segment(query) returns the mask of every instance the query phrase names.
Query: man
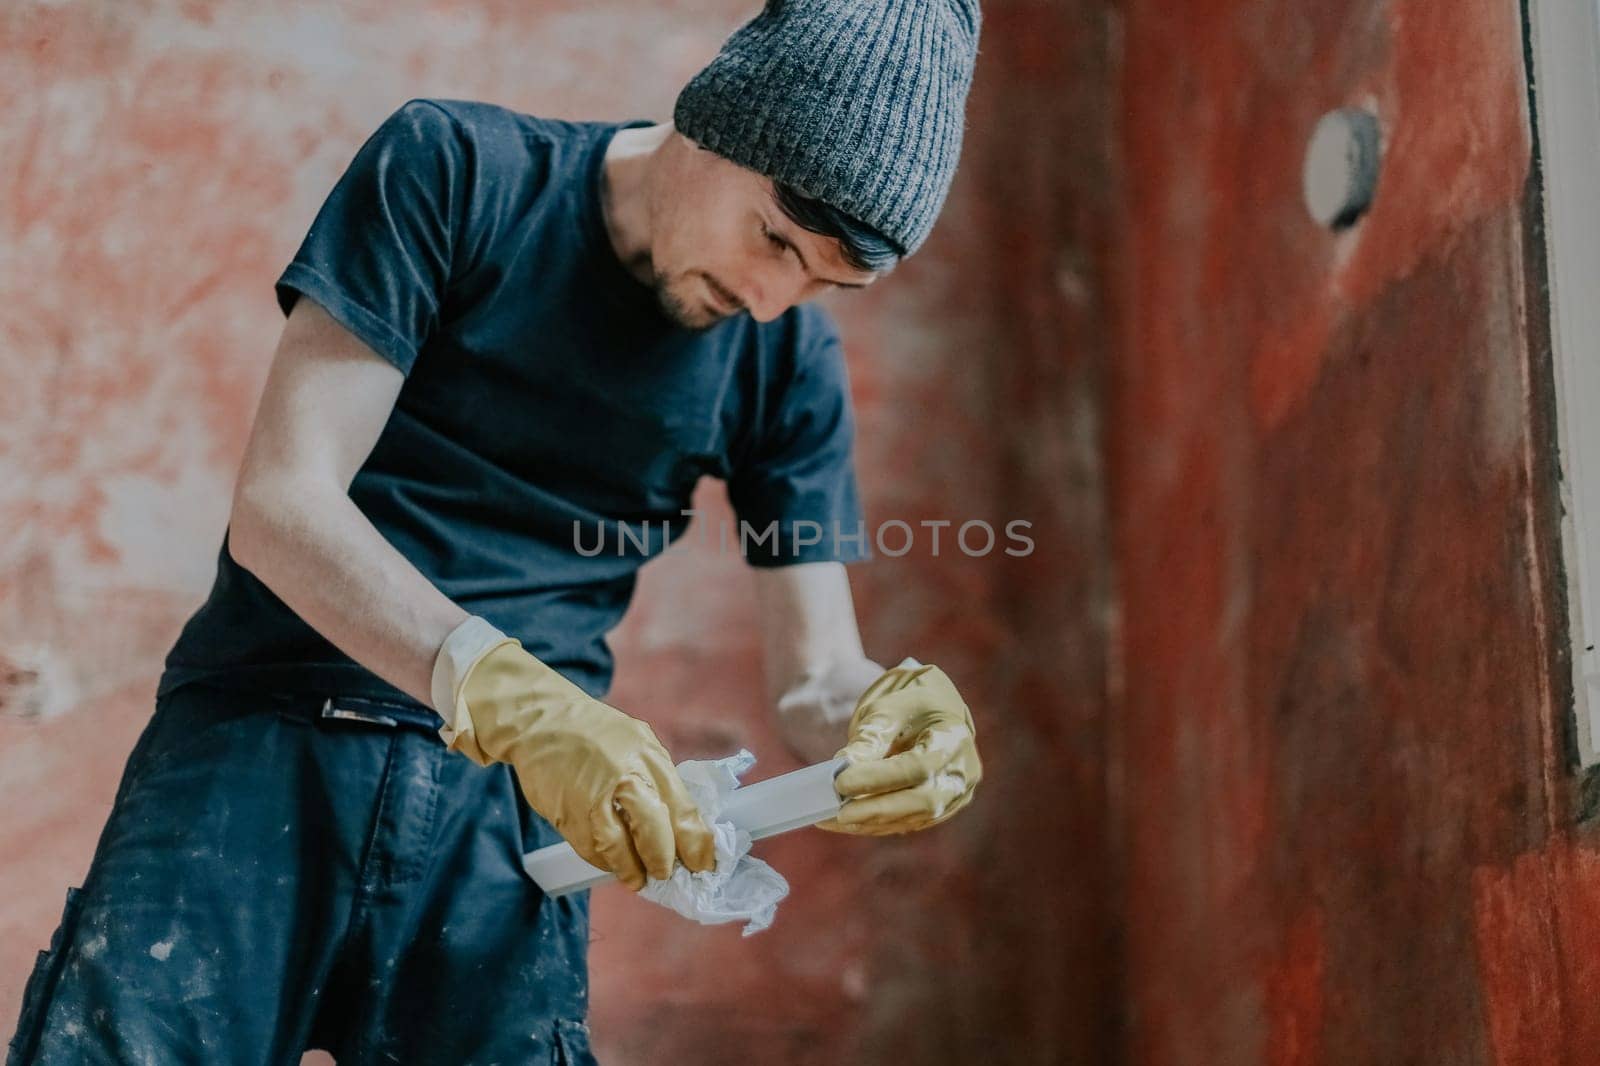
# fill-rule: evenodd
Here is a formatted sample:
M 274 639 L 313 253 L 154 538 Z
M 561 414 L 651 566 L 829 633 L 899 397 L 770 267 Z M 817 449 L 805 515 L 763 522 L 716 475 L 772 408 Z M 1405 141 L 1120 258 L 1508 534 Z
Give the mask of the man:
M 398 110 L 358 152 L 277 285 L 287 319 L 243 463 L 213 591 L 170 652 L 154 716 L 133 751 L 90 871 L 30 981 L 9 1062 L 296 1063 L 304 1047 L 330 1048 L 341 1063 L 586 1062 L 587 894 L 547 900 L 520 868 L 522 853 L 560 838 L 629 885 L 715 865 L 710 835 L 651 728 L 603 702 L 613 664 L 604 638 L 627 607 L 638 568 L 685 530 L 692 489 L 702 474 L 724 478 L 756 573 L 770 690 L 791 744 L 807 759 L 827 758 L 847 738 L 837 831 L 896 834 L 943 822 L 968 802 L 981 776 L 970 711 L 937 667 L 883 668 L 863 655 L 842 563 L 867 557 L 851 457 L 853 427 L 843 358 L 833 324 L 807 301 L 828 289 L 866 287 L 927 237 L 956 164 L 980 16 L 972 0 L 772 0 L 680 94 L 671 124 L 554 122 L 472 102 L 415 101 Z

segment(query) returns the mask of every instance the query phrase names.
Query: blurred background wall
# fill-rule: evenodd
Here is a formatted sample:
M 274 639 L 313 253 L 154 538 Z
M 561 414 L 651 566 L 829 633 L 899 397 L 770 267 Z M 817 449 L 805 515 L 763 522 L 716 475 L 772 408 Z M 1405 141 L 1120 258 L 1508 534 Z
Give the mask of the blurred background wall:
M 1519 6 L 1512 0 L 1185 0 L 989 0 L 964 164 L 934 240 L 882 287 L 839 301 L 861 422 L 859 462 L 870 520 L 1031 520 L 1037 549 L 1027 558 L 917 549 L 852 570 L 869 653 L 939 662 L 961 683 L 978 715 L 988 777 L 969 813 L 935 832 L 887 842 L 798 833 L 764 849 L 795 889 L 762 937 L 693 927 L 608 889 L 594 897 L 595 1043 L 611 1063 L 1581 1063 L 1600 1043 L 1600 864 L 1572 771 L 1536 181 Z M 410 96 L 470 96 L 556 117 L 668 117 L 674 90 L 755 5 L 711 0 L 634 3 L 23 2 L 0 16 L 0 620 L 0 946 L 0 1024 L 11 1026 L 24 974 L 86 864 L 166 647 L 207 586 L 234 469 L 280 321 L 269 290 L 323 196 L 370 128 Z M 617 703 L 656 722 L 681 757 L 754 749 L 766 774 L 791 767 L 763 714 L 749 579 L 738 560 L 692 549 L 647 568 L 636 611 L 618 634 Z M 1314 222 L 1301 199 L 1301 161 L 1317 119 L 1336 106 L 1368 109 L 1383 129 L 1383 163 L 1371 212 L 1341 233 Z M 727 516 L 719 485 L 699 499 L 713 521 Z

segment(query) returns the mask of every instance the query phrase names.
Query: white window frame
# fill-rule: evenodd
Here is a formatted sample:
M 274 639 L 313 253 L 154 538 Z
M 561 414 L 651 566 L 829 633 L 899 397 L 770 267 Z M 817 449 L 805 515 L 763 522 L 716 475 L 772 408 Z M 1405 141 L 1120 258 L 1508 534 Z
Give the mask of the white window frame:
M 1573 653 L 1576 722 L 1581 761 L 1586 765 L 1600 762 L 1600 574 L 1600 0 L 1528 0 L 1532 36 L 1533 84 L 1543 171 L 1543 203 L 1547 243 L 1563 509 L 1562 547 L 1567 571 Z

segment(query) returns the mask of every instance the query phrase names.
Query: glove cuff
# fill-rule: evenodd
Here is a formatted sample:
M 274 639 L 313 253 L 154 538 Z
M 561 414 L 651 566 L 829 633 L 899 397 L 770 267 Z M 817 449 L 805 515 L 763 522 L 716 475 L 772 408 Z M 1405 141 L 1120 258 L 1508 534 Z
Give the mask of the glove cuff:
M 462 750 L 471 757 L 478 746 L 472 739 L 473 723 L 465 703 L 460 697 L 462 686 L 472 669 L 489 653 L 508 643 L 520 646 L 520 642 L 508 636 L 481 617 L 473 616 L 464 621 L 449 634 L 438 652 L 432 673 L 430 692 L 434 708 L 445 721 L 438 734 L 449 748 Z

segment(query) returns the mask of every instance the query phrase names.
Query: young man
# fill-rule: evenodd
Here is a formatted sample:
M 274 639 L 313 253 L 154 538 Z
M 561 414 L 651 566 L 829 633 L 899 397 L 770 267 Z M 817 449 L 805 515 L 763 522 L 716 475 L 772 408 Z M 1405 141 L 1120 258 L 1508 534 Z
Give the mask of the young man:
M 626 609 L 639 567 L 683 532 L 696 480 L 724 477 L 756 573 L 770 690 L 792 746 L 809 760 L 828 757 L 847 739 L 837 831 L 896 834 L 943 822 L 968 802 L 981 775 L 970 711 L 937 667 L 883 668 L 863 655 L 842 563 L 868 556 L 851 459 L 852 423 L 844 361 L 832 322 L 806 300 L 835 287 L 865 287 L 926 238 L 956 165 L 980 15 L 973 0 L 772 0 L 680 94 L 672 124 L 557 122 L 472 102 L 412 101 L 383 123 L 338 182 L 277 288 L 287 319 L 243 464 L 214 589 L 171 650 L 153 718 L 133 752 L 91 868 L 29 984 L 9 1063 L 296 1063 L 304 1047 L 330 1048 L 341 1063 L 586 1062 L 587 894 L 547 900 L 520 869 L 522 853 L 561 838 L 629 885 L 714 865 L 710 835 L 650 727 L 603 702 L 613 666 L 605 638 Z

